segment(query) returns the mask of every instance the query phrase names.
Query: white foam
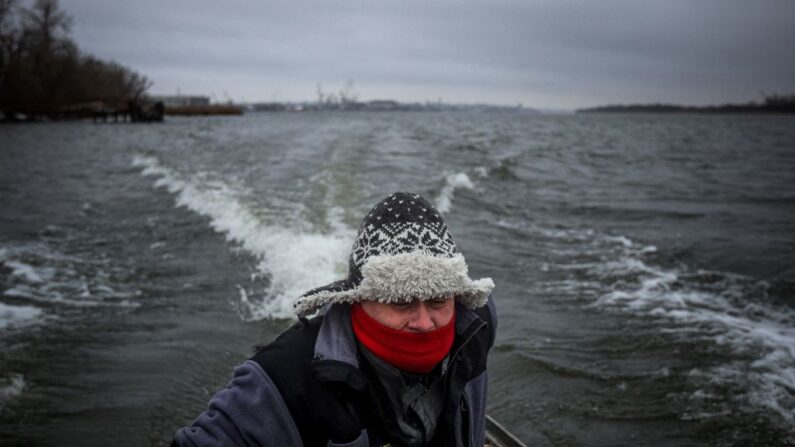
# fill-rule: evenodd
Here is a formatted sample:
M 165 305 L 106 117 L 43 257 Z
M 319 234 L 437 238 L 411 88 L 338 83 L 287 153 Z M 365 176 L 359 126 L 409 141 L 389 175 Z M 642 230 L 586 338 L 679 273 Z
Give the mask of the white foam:
M 312 288 L 340 279 L 346 274 L 345 262 L 356 232 L 340 222 L 341 211 L 332 209 L 329 213 L 330 233 L 316 232 L 309 229 L 264 222 L 258 218 L 265 210 L 249 207 L 245 190 L 234 188 L 219 180 L 208 180 L 209 175 L 205 173 L 181 174 L 162 165 L 156 158 L 137 156 L 133 162 L 135 166 L 143 167 L 143 175 L 159 177 L 155 185 L 165 187 L 176 196 L 177 204 L 210 218 L 213 229 L 225 235 L 228 240 L 238 243 L 247 251 L 259 257 L 259 271 L 270 279 L 263 300 L 253 300 L 253 296 L 259 294 L 240 288 L 239 303 L 246 319 L 258 320 L 269 317 L 282 318 L 295 318 L 293 303 L 298 296 Z
M 6 404 L 8 400 L 20 395 L 26 386 L 24 378 L 21 374 L 12 374 L 9 376 L 0 378 L 0 410 L 2 410 Z
M 625 247 L 629 248 L 633 246 L 633 242 L 631 240 L 624 236 L 606 236 L 605 235 L 604 240 L 613 242 L 617 242 Z
M 451 208 L 455 190 L 459 188 L 474 189 L 475 187 L 472 181 L 466 173 L 459 173 L 448 175 L 445 179 L 445 183 L 438 196 L 435 204 L 439 211 L 443 213 L 449 212 Z
M 640 258 L 643 254 L 655 251 L 647 248 L 638 249 L 629 241 L 615 240 L 626 248 L 633 248 L 635 256 L 628 250 L 616 261 L 600 263 L 591 268 L 591 272 L 617 286 L 597 299 L 593 305 L 606 309 L 654 318 L 665 322 L 665 332 L 688 340 L 699 339 L 727 349 L 736 357 L 751 359 L 694 371 L 692 375 L 721 385 L 732 384 L 735 390 L 731 399 L 775 412 L 790 424 L 795 422 L 795 311 L 786 307 L 776 307 L 763 303 L 760 296 L 753 296 L 766 285 L 745 277 L 718 272 L 700 271 L 693 273 L 680 269 L 668 269 L 652 266 Z M 719 278 L 718 283 L 703 287 L 699 278 Z M 700 417 L 707 417 L 710 413 L 700 413 Z
M 11 305 L 0 302 L 0 329 L 5 329 L 11 327 L 27 326 L 40 320 L 43 314 L 41 310 L 33 306 L 19 305 Z
M 590 229 L 581 230 L 572 229 L 549 228 L 524 220 L 519 221 L 502 218 L 495 221 L 495 225 L 504 228 L 529 232 L 529 233 L 551 239 L 563 239 L 569 241 L 581 241 L 592 242 L 595 238 L 595 232 Z M 575 247 L 578 253 L 586 247 L 580 246 Z
M 5 296 L 50 305 L 63 305 L 83 307 L 106 306 L 136 307 L 140 304 L 128 300 L 133 294 L 116 291 L 107 284 L 110 279 L 103 270 L 94 270 L 95 260 L 86 261 L 73 256 L 66 256 L 50 249 L 46 244 L 30 244 L 26 245 L 6 247 L 0 250 L 0 262 L 11 270 L 4 284 L 7 288 L 1 292 Z M 91 277 L 78 271 L 83 264 L 93 264 L 87 270 L 91 272 Z M 20 310 L 15 315 L 29 314 L 34 311 L 24 312 Z M 19 306 L 23 308 L 30 306 Z
M 5 260 L 4 264 L 12 269 L 11 275 L 23 278 L 26 281 L 32 283 L 42 283 L 45 281 L 39 274 L 33 266 L 21 262 L 9 260 Z
M 703 270 L 693 271 L 682 265 L 675 267 L 659 267 L 650 259 L 658 248 L 652 245 L 645 246 L 625 236 L 611 236 L 595 233 L 591 230 L 544 228 L 531 222 L 502 221 L 496 222 L 499 227 L 529 232 L 542 240 L 549 238 L 553 243 L 549 250 L 554 262 L 547 261 L 540 266 L 541 270 L 565 273 L 565 277 L 550 279 L 539 284 L 545 292 L 580 298 L 593 297 L 590 306 L 606 311 L 637 316 L 654 321 L 660 332 L 687 342 L 697 341 L 713 347 L 728 359 L 721 364 L 692 371 L 690 376 L 699 392 L 692 397 L 695 409 L 682 417 L 701 418 L 721 415 L 739 408 L 761 409 L 779 415 L 784 422 L 795 428 L 795 309 L 767 304 L 766 296 L 770 284 L 739 275 Z M 710 387 L 714 387 L 714 398 L 707 406 L 695 401 L 708 399 Z M 729 397 L 725 392 L 726 386 L 734 390 Z

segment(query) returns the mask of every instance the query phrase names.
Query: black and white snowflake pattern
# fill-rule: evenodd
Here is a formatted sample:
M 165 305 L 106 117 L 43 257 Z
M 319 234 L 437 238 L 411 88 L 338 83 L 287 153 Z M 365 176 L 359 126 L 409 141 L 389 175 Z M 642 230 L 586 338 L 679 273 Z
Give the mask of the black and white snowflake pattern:
M 394 193 L 376 205 L 364 218 L 353 246 L 349 264 L 349 282 L 352 286 L 361 282 L 361 268 L 369 257 L 377 255 L 393 255 L 421 251 L 442 257 L 451 257 L 459 252 L 440 213 L 425 199 L 418 194 L 406 193 Z

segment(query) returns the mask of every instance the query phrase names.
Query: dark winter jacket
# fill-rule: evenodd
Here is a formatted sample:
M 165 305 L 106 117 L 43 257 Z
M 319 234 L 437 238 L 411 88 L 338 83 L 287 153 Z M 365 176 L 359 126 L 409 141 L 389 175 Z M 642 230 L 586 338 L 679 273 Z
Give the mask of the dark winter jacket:
M 389 441 L 383 438 L 382 421 L 374 420 L 367 376 L 360 368 L 361 357 L 350 323 L 350 307 L 346 304 L 335 304 L 322 316 L 300 321 L 236 369 L 229 385 L 212 398 L 207 409 L 189 426 L 178 430 L 174 444 L 181 446 L 327 446 L 365 447 L 376 446 Z M 444 409 L 438 423 L 437 434 L 438 445 L 479 447 L 484 445 L 487 384 L 486 362 L 488 351 L 493 344 L 496 330 L 496 315 L 493 300 L 489 298 L 487 306 L 472 311 L 456 303 L 456 335 L 444 376 L 445 394 Z

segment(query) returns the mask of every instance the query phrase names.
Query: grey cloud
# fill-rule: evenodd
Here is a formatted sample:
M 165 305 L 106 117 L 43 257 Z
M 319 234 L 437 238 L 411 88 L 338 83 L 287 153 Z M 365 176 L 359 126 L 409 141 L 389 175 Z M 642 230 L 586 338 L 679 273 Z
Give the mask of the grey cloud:
M 366 97 L 381 97 L 387 92 L 402 100 L 420 99 L 433 91 L 451 101 L 490 101 L 554 107 L 573 107 L 601 102 L 667 100 L 698 103 L 753 99 L 759 88 L 783 92 L 795 91 L 795 59 L 789 55 L 795 39 L 790 17 L 795 16 L 795 2 L 774 0 L 747 2 L 735 0 L 669 1 L 502 1 L 368 2 L 351 0 L 299 2 L 142 1 L 117 3 L 85 0 L 67 0 L 61 5 L 76 18 L 74 34 L 82 47 L 103 57 L 112 57 L 151 76 L 159 88 L 207 89 L 209 81 L 240 86 L 229 93 L 250 99 L 269 99 L 274 91 L 303 92 L 298 100 L 313 96 L 316 81 L 336 87 L 353 77 Z

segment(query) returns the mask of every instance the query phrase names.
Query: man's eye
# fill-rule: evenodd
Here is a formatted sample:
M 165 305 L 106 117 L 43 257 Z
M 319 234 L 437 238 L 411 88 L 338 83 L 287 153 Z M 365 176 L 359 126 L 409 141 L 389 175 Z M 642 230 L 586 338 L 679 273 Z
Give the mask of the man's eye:
M 396 303 L 392 303 L 392 305 L 401 309 L 410 307 L 413 303 L 411 302 L 394 302 Z

